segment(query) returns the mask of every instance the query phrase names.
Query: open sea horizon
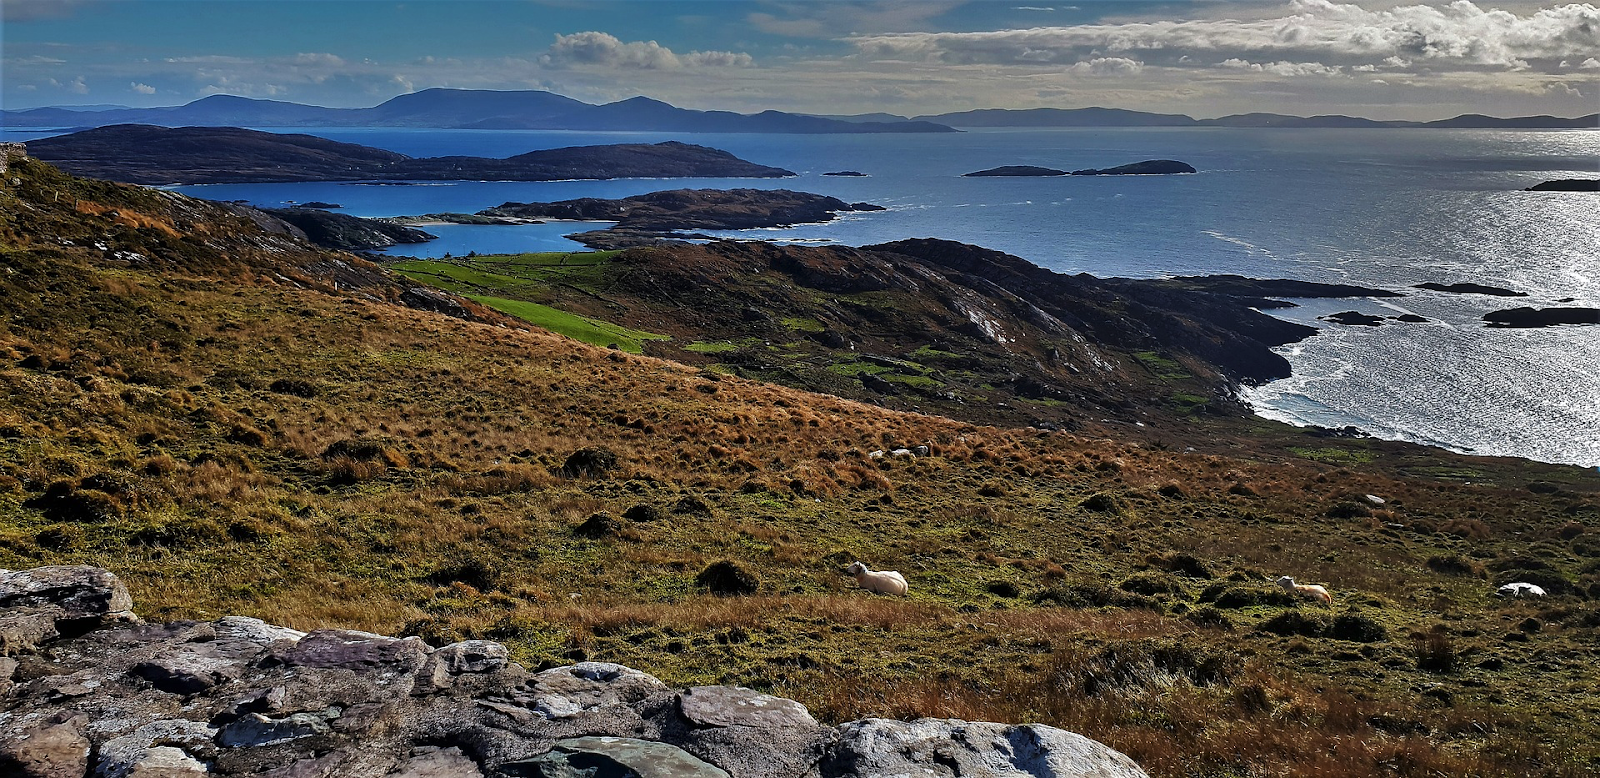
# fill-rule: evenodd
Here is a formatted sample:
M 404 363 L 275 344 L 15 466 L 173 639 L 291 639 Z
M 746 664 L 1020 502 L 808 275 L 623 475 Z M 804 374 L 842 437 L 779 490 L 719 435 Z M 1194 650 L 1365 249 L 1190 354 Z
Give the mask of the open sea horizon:
M 847 214 L 830 223 L 718 233 L 727 237 L 855 246 L 913 237 L 946 238 L 1005 251 L 1057 272 L 1140 278 L 1219 274 L 1353 284 L 1402 292 L 1400 299 L 1296 300 L 1301 306 L 1269 313 L 1322 328 L 1316 336 L 1278 349 L 1292 364 L 1292 377 L 1241 390 L 1242 398 L 1264 417 L 1299 425 L 1355 426 L 1379 438 L 1411 441 L 1466 452 L 1600 468 L 1600 326 L 1515 329 L 1487 328 L 1480 318 L 1489 311 L 1527 305 L 1600 307 L 1600 196 L 1591 193 L 1525 192 L 1524 188 L 1548 179 L 1600 177 L 1600 130 L 1518 130 L 1159 128 L 994 129 L 923 135 L 784 135 L 437 130 L 379 128 L 260 128 L 309 134 L 421 156 L 461 154 L 496 157 L 572 145 L 675 140 L 723 149 L 750 161 L 792 169 L 798 177 L 779 179 L 635 179 L 545 182 L 433 182 L 402 186 L 325 183 L 174 186 L 189 195 L 275 207 L 318 200 L 342 204 L 341 212 L 367 217 L 478 211 L 501 203 L 626 196 L 673 188 L 785 188 L 880 204 L 888 211 Z M 444 225 L 425 228 L 440 240 L 389 251 L 410 256 L 582 249 L 561 235 L 585 228 L 571 222 L 521 226 Z M 1003 165 L 1038 165 L 1063 169 L 1104 168 L 1147 159 L 1178 159 L 1196 166 L 1196 175 L 963 179 L 962 173 Z M 1429 322 L 1365 327 L 1331 324 L 1316 317 L 1348 309 L 1387 316 L 1414 312 Z M 1517 298 L 1449 294 L 1411 288 L 1423 282 L 1474 282 L 1528 293 Z M 24 141 L 58 133 L 6 129 L 0 139 Z M 845 169 L 868 174 L 860 179 L 821 175 Z

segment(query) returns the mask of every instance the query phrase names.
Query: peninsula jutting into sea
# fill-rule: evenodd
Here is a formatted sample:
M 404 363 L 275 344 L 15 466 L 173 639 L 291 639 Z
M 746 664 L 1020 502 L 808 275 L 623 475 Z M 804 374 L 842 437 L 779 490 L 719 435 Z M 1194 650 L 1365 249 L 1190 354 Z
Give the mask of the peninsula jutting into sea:
M 95 778 L 831 778 L 1587 775 L 1600 763 L 1600 435 L 1600 277 L 1594 266 L 1600 127 L 1591 96 L 1600 13 L 1590 5 L 1323 2 L 850 3 L 698 2 L 5 2 L 0 164 L 0 777 Z

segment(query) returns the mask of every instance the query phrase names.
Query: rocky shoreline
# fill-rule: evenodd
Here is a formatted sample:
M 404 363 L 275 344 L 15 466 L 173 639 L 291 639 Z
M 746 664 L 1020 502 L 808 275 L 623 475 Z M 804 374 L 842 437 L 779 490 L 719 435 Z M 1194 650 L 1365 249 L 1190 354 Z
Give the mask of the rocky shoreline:
M 144 623 L 134 616 L 128 590 L 110 571 L 86 566 L 54 566 L 0 573 L 0 774 L 22 778 L 185 778 L 209 775 L 308 778 L 363 776 L 402 778 L 566 778 L 610 776 L 617 778 L 837 778 L 902 775 L 941 776 L 1147 778 L 1126 755 L 1088 738 L 1052 727 L 934 719 L 907 721 L 871 718 L 834 726 L 820 725 L 800 703 L 739 687 L 713 686 L 673 689 L 647 673 L 612 663 L 586 662 L 532 672 L 510 661 L 504 645 L 476 639 L 433 648 L 418 637 L 397 638 L 335 628 L 302 632 L 235 615 L 208 622 Z

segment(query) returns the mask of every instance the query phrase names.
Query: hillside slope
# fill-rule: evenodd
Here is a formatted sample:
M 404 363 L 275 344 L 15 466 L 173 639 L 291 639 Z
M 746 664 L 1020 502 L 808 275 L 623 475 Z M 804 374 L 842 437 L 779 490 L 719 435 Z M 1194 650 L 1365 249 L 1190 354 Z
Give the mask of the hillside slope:
M 1600 626 L 1600 507 L 1591 473 L 1512 460 L 1478 459 L 1397 444 L 1269 432 L 1298 450 L 1257 445 L 1256 431 L 1280 428 L 1246 419 L 1159 441 L 998 428 L 892 410 L 569 341 L 433 291 L 430 299 L 475 321 L 394 304 L 424 294 L 381 269 L 274 234 L 220 206 L 164 193 L 69 178 L 28 160 L 0 188 L 0 568 L 86 562 L 118 571 L 147 619 L 209 619 L 236 612 L 303 629 L 333 626 L 421 636 L 436 646 L 471 636 L 501 641 L 530 669 L 593 658 L 645 668 L 671 685 L 739 684 L 801 700 L 823 721 L 924 715 L 1052 724 L 1105 741 L 1157 775 L 1583 774 L 1600 758 L 1594 648 Z M 908 598 L 870 597 L 840 572 L 852 560 L 906 573 Z M 1333 608 L 1295 602 L 1265 580 L 1284 573 L 1331 589 Z M 1552 593 L 1543 601 L 1497 601 L 1490 592 L 1506 580 L 1536 581 Z M 873 458 L 873 450 L 921 446 L 927 456 Z

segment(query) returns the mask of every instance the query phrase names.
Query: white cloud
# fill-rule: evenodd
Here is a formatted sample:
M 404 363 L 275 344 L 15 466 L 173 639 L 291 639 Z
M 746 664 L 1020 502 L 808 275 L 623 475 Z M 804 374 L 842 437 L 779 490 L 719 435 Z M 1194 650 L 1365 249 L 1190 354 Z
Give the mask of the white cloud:
M 51 86 L 76 94 L 87 94 L 89 90 L 84 76 L 79 76 L 69 81 L 65 82 L 52 78 L 48 80 Z
M 342 57 L 329 53 L 299 53 L 288 59 L 290 64 L 301 66 L 338 68 L 345 67 L 347 63 Z
M 1600 7 L 1590 4 L 1572 4 L 1540 9 L 1522 16 L 1503 10 L 1483 10 L 1469 0 L 1455 0 L 1444 6 L 1409 5 L 1377 10 L 1323 0 L 1293 0 L 1277 16 L 1257 19 L 1205 19 L 1043 27 L 985 32 L 921 32 L 860 35 L 848 38 L 865 57 L 882 60 L 1004 64 L 1021 61 L 1025 52 L 1051 51 L 1057 61 L 1123 56 L 1158 65 L 1176 65 L 1183 56 L 1202 55 L 1207 62 L 1234 58 L 1255 62 L 1323 63 L 1329 67 L 1404 62 L 1440 69 L 1517 70 L 1536 62 L 1552 66 L 1563 57 L 1582 57 L 1600 49 Z
M 754 59 L 750 54 L 742 52 L 708 51 L 693 51 L 680 57 L 681 61 L 690 66 L 709 67 L 752 67 L 755 63 Z
M 1592 57 L 1586 59 L 1581 63 L 1580 67 L 1586 69 L 1593 69 L 1600 68 L 1600 59 Z
M 1339 75 L 1344 72 L 1341 68 L 1324 65 L 1320 63 L 1298 63 L 1283 61 L 1272 63 L 1255 63 L 1237 58 L 1231 58 L 1217 64 L 1222 68 L 1264 73 L 1287 77 L 1300 76 L 1326 76 Z M 1377 69 L 1371 66 L 1355 66 L 1352 70 L 1363 72 L 1370 72 Z
M 138 94 L 147 95 L 155 94 L 156 88 L 147 84 L 136 82 L 130 83 L 130 90 Z
M 1076 63 L 1066 69 L 1070 72 L 1077 74 L 1099 77 L 1114 77 L 1129 76 L 1137 74 L 1143 70 L 1143 62 L 1121 57 L 1102 57 Z
M 556 40 L 539 59 L 540 63 L 552 67 L 593 67 L 642 70 L 666 70 L 684 67 L 748 67 L 754 65 L 754 58 L 747 53 L 719 51 L 693 51 L 680 55 L 654 41 L 637 41 L 625 42 L 605 32 L 588 31 L 565 35 L 556 34 Z

